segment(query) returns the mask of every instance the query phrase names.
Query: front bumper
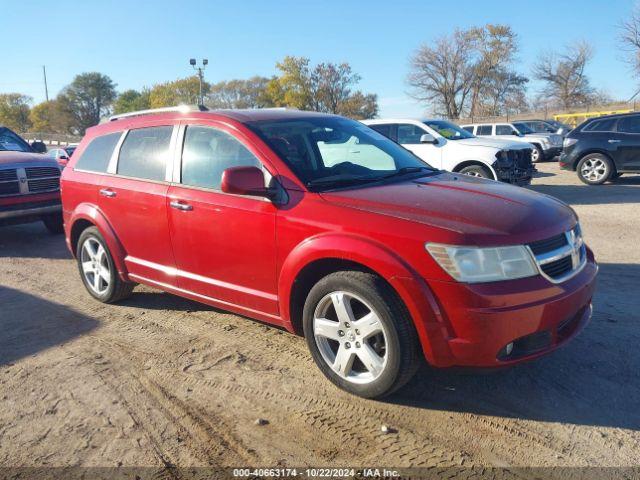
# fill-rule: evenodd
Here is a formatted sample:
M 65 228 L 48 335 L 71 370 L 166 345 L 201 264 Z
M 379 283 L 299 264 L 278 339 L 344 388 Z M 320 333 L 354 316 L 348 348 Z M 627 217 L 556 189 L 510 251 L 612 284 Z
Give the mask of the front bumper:
M 61 200 L 59 198 L 51 200 L 35 201 L 16 203 L 9 205 L 4 205 L 0 206 L 0 223 L 15 223 L 16 220 L 28 220 L 32 218 L 36 219 L 43 215 L 45 215 L 62 211 Z
M 447 347 L 438 349 L 438 354 L 428 359 L 434 367 L 502 367 L 539 357 L 556 349 L 578 334 L 589 321 L 591 314 L 591 302 L 594 292 L 597 267 L 592 252 L 588 250 L 588 262 L 578 275 L 560 284 L 552 284 L 540 276 L 507 282 L 483 284 L 465 284 L 454 282 L 430 281 L 429 285 L 440 305 L 447 328 L 430 332 L 441 335 L 446 329 L 448 338 L 429 338 L 430 342 Z M 514 347 L 507 353 L 505 347 L 512 343 Z
M 562 153 L 562 146 L 556 146 L 543 150 L 543 154 L 546 159 L 550 159 L 554 158 Z
M 528 168 L 520 168 L 516 166 L 504 167 L 494 164 L 494 171 L 495 169 L 499 181 L 521 186 L 530 185 L 533 174 L 537 170 L 532 165 Z

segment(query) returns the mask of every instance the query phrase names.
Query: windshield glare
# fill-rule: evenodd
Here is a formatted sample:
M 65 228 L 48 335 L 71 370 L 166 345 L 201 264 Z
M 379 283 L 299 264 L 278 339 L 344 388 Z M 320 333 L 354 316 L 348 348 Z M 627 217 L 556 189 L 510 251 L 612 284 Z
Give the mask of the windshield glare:
M 339 117 L 308 117 L 310 118 L 252 122 L 248 124 L 288 165 L 303 183 L 309 186 L 320 186 L 324 188 L 340 187 L 377 181 L 391 177 L 405 179 L 404 173 L 415 175 L 423 170 L 422 174 L 435 170 L 410 152 L 384 136 L 359 122 Z
M 0 151 L 8 151 L 27 152 L 31 152 L 31 149 L 27 142 L 7 128 L 0 128 Z
M 443 137 L 448 140 L 456 140 L 468 138 L 474 138 L 474 135 L 458 126 L 450 122 L 442 120 L 435 121 L 426 121 L 423 123 L 430 128 L 434 130 Z

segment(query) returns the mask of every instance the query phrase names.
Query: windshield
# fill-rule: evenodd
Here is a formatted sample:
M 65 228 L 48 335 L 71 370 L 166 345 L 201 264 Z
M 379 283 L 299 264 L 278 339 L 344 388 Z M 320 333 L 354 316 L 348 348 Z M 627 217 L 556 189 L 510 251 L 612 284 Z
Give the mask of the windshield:
M 442 120 L 437 120 L 435 121 L 425 121 L 424 123 L 429 127 L 434 130 L 443 137 L 448 140 L 456 140 L 468 138 L 475 138 L 473 134 L 450 122 Z
M 265 141 L 309 188 L 315 191 L 340 187 L 345 187 L 395 179 L 404 179 L 438 172 L 413 154 L 381 134 L 358 122 L 340 117 L 310 117 L 308 118 L 251 122 L 246 124 Z
M 7 151 L 28 152 L 32 151 L 28 143 L 16 134 L 7 128 L 0 127 L 0 151 Z
M 514 123 L 513 125 L 515 126 L 518 131 L 522 134 L 528 134 L 535 133 L 534 131 L 525 124 L 523 123 Z

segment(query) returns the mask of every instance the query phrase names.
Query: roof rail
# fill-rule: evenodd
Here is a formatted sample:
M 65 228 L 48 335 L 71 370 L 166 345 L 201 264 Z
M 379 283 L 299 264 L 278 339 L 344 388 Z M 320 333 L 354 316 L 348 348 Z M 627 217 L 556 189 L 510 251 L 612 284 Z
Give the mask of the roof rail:
M 186 113 L 202 111 L 209 111 L 209 109 L 203 105 L 180 105 L 180 106 L 151 109 L 129 112 L 121 114 L 114 115 L 109 117 L 108 121 L 115 121 L 120 119 L 153 114 L 160 113 L 173 112 Z

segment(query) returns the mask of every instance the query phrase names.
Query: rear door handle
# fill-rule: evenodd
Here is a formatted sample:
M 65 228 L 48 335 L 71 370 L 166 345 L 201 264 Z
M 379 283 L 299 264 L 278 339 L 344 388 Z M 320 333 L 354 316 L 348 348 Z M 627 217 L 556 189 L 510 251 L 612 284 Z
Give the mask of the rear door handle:
M 175 200 L 170 202 L 170 206 L 173 208 L 183 211 L 189 211 L 193 210 L 193 206 L 187 204 L 180 201 Z
M 610 139 L 609 138 L 608 143 L 620 143 L 621 141 L 622 140 Z
M 99 193 L 103 196 L 110 198 L 112 198 L 116 196 L 116 192 L 110 189 L 106 188 L 105 189 L 101 189 Z

